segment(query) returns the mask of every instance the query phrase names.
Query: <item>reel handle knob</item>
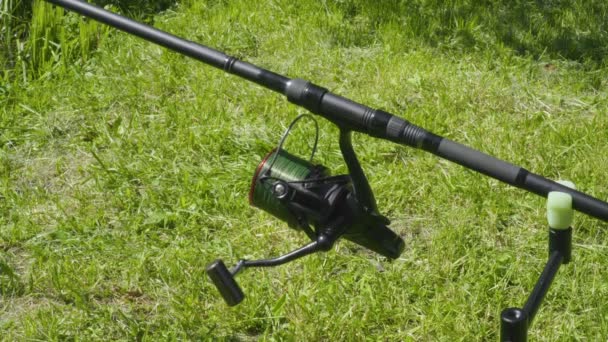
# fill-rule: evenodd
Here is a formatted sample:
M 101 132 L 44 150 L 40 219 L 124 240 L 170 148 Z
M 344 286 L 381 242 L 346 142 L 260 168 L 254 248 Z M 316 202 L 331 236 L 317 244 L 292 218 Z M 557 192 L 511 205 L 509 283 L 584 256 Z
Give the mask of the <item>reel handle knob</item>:
M 206 271 L 208 275 L 222 296 L 225 302 L 230 306 L 234 306 L 240 303 L 244 298 L 244 294 L 234 278 L 234 276 L 227 268 L 221 259 L 217 259 L 207 266 Z

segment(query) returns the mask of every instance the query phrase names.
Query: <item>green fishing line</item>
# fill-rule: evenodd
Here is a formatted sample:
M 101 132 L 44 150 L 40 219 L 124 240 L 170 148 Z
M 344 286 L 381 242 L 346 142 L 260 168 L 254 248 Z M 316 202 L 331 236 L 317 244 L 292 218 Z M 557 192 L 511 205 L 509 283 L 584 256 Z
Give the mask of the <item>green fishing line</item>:
M 297 219 L 289 209 L 273 193 L 273 185 L 277 179 L 287 182 L 300 181 L 308 179 L 312 172 L 317 169 L 313 164 L 289 153 L 281 149 L 275 149 L 268 154 L 259 165 L 255 173 L 253 178 L 249 196 L 250 204 L 263 210 L 287 222 L 291 225 L 297 225 Z

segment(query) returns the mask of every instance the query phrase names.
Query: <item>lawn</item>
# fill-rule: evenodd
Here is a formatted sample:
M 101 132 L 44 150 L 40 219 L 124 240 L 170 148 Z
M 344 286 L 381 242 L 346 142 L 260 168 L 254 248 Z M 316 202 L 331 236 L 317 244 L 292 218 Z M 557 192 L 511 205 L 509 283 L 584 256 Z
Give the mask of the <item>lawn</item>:
M 427 153 L 355 133 L 354 146 L 375 193 L 380 211 L 392 220 L 391 228 L 405 239 L 405 250 L 399 259 L 390 261 L 346 241 L 339 241 L 332 250 L 274 268 L 245 270 L 237 278 L 247 297 L 238 307 L 227 307 L 205 273 L 205 265 L 220 257 L 230 266 L 242 258 L 254 259 L 280 255 L 308 243 L 306 236 L 247 203 L 248 190 L 256 166 L 275 145 L 290 121 L 305 110 L 288 103 L 284 97 L 241 79 L 123 33 L 63 13 L 37 2 L 38 10 L 28 38 L 20 37 L 1 54 L 0 103 L 0 340 L 328 340 L 497 341 L 501 309 L 523 305 L 547 259 L 545 199 L 508 186 Z M 405 1 L 379 5 L 367 0 L 317 1 L 207 1 L 187 1 L 138 15 L 156 27 L 215 48 L 280 74 L 308 79 L 340 95 L 398 115 L 433 132 L 511 162 L 548 178 L 573 180 L 579 189 L 601 199 L 608 200 L 608 59 L 608 5 L 598 1 L 565 1 L 557 7 L 526 1 L 488 1 L 476 6 L 466 1 Z M 579 214 L 575 216 L 573 262 L 561 268 L 530 330 L 530 341 L 604 340 L 608 339 L 608 224 Z M 338 147 L 338 129 L 320 117 L 319 149 L 314 159 L 338 174 L 347 172 Z M 285 145 L 294 154 L 307 156 L 314 126 L 301 125 Z M 8 24 L 1 31 L 6 43 Z

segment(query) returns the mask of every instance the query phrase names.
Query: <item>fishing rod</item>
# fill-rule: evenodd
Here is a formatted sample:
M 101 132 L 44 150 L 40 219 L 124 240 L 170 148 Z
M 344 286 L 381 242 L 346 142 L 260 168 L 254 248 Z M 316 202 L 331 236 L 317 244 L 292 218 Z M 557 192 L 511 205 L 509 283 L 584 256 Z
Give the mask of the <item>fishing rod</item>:
M 544 197 L 551 191 L 558 191 L 570 194 L 573 198 L 573 209 L 602 220 L 608 222 L 608 203 L 576 190 L 572 189 L 515 165 L 432 133 L 404 119 L 382 110 L 369 107 L 332 93 L 327 89 L 300 78 L 289 78 L 238 59 L 206 46 L 187 40 L 79 0 L 46 0 L 46 1 L 73 11 L 205 63 L 258 84 L 286 96 L 289 101 L 329 120 L 342 130 L 359 132 L 407 146 L 421 149 L 498 180 Z
M 608 222 L 608 203 L 515 165 L 430 132 L 400 117 L 379 109 L 375 109 L 335 94 L 323 87 L 301 78 L 289 78 L 241 60 L 209 47 L 179 37 L 79 0 L 45 0 L 52 3 L 167 48 L 238 76 L 286 96 L 288 101 L 330 121 L 340 129 L 339 146 L 349 172 L 345 175 L 332 176 L 326 167 L 313 163 L 314 149 L 309 160 L 304 160 L 282 149 L 282 144 L 292 128 L 302 117 L 296 118 L 282 138 L 277 148 L 268 154 L 255 171 L 249 194 L 250 203 L 287 222 L 290 226 L 305 232 L 313 242 L 303 247 L 278 258 L 261 260 L 242 260 L 230 271 L 220 259 L 207 266 L 207 272 L 226 301 L 231 305 L 237 304 L 245 297 L 233 277 L 245 267 L 267 267 L 279 265 L 312 253 L 329 250 L 341 236 L 389 258 L 397 258 L 403 250 L 403 240 L 388 227 L 390 220 L 379 213 L 372 190 L 358 161 L 351 142 L 351 132 L 358 132 L 406 146 L 421 149 L 500 181 L 544 197 L 556 192 L 570 195 L 572 209 Z

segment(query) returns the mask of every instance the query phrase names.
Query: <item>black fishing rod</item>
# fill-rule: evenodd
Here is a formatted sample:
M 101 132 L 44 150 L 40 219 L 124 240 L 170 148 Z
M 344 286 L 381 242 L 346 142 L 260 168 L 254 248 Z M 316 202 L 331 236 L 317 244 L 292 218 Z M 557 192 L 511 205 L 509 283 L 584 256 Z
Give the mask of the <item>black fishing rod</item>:
M 573 196 L 573 209 L 608 222 L 608 204 L 582 192 L 571 189 L 516 165 L 512 164 L 432 133 L 399 117 L 379 109 L 374 109 L 330 92 L 326 89 L 303 79 L 296 78 L 292 79 L 243 61 L 206 46 L 187 40 L 79 0 L 45 0 L 48 2 L 60 6 L 170 49 L 251 81 L 286 96 L 289 101 L 329 120 L 342 129 L 365 133 L 375 137 L 388 140 L 399 144 L 421 149 L 506 183 L 545 197 L 552 191 L 564 192 Z
M 280 257 L 258 260 L 241 260 L 230 271 L 220 259 L 208 265 L 206 271 L 228 305 L 237 305 L 245 296 L 233 277 L 245 267 L 270 267 L 280 265 L 310 254 L 331 249 L 335 241 L 343 237 L 389 258 L 396 258 L 403 252 L 404 241 L 388 227 L 390 220 L 379 213 L 372 190 L 358 161 L 351 142 L 351 132 L 359 132 L 407 146 L 421 149 L 506 183 L 545 197 L 567 196 L 550 205 L 551 216 L 549 246 L 550 258 L 537 284 L 524 307 L 504 309 L 502 316 L 501 335 L 503 341 L 525 341 L 528 329 L 560 265 L 570 262 L 571 238 L 571 208 L 608 222 L 608 203 L 533 173 L 525 169 L 432 133 L 390 113 L 369 107 L 332 93 L 326 89 L 303 79 L 286 77 L 264 69 L 200 44 L 189 41 L 79 0 L 45 0 L 170 49 L 251 81 L 286 96 L 289 101 L 327 119 L 339 127 L 339 145 L 349 174 L 332 176 L 327 168 L 312 162 L 316 146 L 316 140 L 310 160 L 304 160 L 282 149 L 282 145 L 293 127 L 300 119 L 313 116 L 306 115 L 297 117 L 288 128 L 277 147 L 264 158 L 255 171 L 249 194 L 249 203 L 288 223 L 290 227 L 304 231 L 313 242 Z

